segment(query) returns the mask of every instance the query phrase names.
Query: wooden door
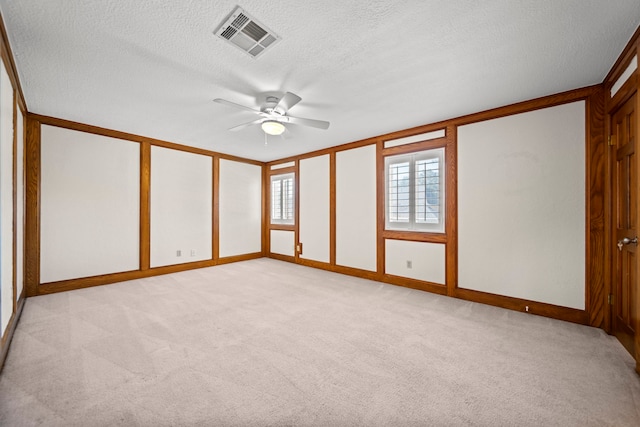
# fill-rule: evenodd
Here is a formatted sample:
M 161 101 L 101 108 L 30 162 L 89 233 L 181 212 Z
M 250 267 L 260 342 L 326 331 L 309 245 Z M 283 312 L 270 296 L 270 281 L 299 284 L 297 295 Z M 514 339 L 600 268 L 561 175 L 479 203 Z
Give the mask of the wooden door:
M 613 180 L 614 190 L 613 209 L 615 246 L 615 282 L 612 287 L 612 331 L 629 352 L 636 358 L 635 341 L 638 313 L 637 309 L 638 255 L 637 241 L 638 231 L 638 211 L 637 207 L 638 191 L 638 171 L 636 151 L 637 137 L 636 96 L 635 94 L 611 115 L 611 134 L 613 147 L 615 154 L 615 163 Z

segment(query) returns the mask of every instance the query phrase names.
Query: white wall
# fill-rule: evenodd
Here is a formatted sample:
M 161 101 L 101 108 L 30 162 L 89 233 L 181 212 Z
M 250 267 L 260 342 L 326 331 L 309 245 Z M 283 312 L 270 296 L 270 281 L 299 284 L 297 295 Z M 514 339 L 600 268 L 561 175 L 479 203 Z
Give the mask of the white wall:
M 324 262 L 330 262 L 330 174 L 329 154 L 316 157 L 300 160 L 299 165 L 299 190 L 300 197 L 299 210 L 299 242 L 303 243 L 301 258 Z
M 459 287 L 580 309 L 585 307 L 585 104 L 582 101 L 463 126 L 458 129 L 458 143 Z
M 219 257 L 225 257 L 260 252 L 261 248 L 262 200 L 262 167 L 255 165 L 222 159 L 220 161 L 219 182 Z
M 446 282 L 445 244 L 397 240 L 385 239 L 385 273 L 444 285 Z M 411 266 L 406 265 L 409 261 Z
M 270 252 L 272 253 L 290 256 L 295 256 L 295 232 L 291 231 L 281 230 L 270 230 Z
M 377 269 L 376 232 L 376 145 L 370 145 L 363 147 L 337 152 L 336 157 L 336 263 L 339 265 L 373 271 Z
M 0 317 L 0 336 L 3 336 L 13 313 L 14 292 L 13 287 L 13 129 L 13 89 L 4 64 L 0 60 L 0 195 Z
M 212 193 L 213 161 L 211 157 L 162 147 L 152 146 L 151 151 L 150 218 L 151 231 L 150 238 L 151 247 L 150 254 L 150 266 L 154 267 L 212 259 L 212 247 L 213 199 Z
M 139 269 L 139 144 L 113 138 L 50 126 L 42 125 L 41 132 L 41 283 L 133 270 Z

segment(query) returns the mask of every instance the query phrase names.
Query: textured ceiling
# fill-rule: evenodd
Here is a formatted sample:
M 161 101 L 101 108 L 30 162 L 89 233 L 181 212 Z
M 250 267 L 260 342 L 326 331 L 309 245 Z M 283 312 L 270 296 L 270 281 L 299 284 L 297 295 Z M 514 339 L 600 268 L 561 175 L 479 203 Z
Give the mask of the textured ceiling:
M 122 0 L 0 0 L 0 5 L 29 111 L 263 161 L 273 160 L 601 82 L 640 23 L 639 0 L 430 0 L 400 1 L 384 0 L 272 1 L 244 0 L 240 5 L 283 39 L 257 60 L 219 39 L 212 33 L 237 4 L 235 0 L 126 1 Z M 233 133 L 228 128 L 254 119 L 253 114 L 211 102 L 216 97 L 255 107 L 264 93 L 292 91 L 303 98 L 291 111 L 292 115 L 331 121 L 329 131 L 290 125 L 285 138 L 270 136 L 267 147 L 258 125 Z

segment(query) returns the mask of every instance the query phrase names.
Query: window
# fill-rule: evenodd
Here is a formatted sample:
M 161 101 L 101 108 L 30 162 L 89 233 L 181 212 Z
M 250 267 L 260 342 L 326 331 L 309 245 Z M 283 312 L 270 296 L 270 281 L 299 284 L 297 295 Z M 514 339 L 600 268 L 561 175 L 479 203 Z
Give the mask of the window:
M 385 215 L 385 228 L 389 230 L 411 230 L 415 231 L 444 232 L 444 148 L 430 150 L 403 155 L 385 157 L 385 182 L 386 192 Z
M 293 172 L 288 174 L 276 175 L 271 176 L 271 224 L 294 224 L 294 193 L 294 176 Z

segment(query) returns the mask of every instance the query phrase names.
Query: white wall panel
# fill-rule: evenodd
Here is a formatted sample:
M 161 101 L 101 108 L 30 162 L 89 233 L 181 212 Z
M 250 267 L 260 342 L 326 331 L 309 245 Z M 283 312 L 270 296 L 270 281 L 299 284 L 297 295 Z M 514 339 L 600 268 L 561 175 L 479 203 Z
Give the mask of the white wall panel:
M 13 289 L 13 130 L 13 89 L 4 64 L 0 60 L 0 196 L 0 309 L 0 336 L 3 336 L 13 313 L 14 294 Z
M 444 285 L 446 281 L 445 244 L 385 239 L 385 273 Z
M 290 256 L 295 256 L 295 232 L 291 231 L 281 230 L 270 230 L 270 252 L 272 253 Z
M 329 171 L 330 173 L 329 155 L 315 157 L 301 160 L 299 164 L 299 193 L 300 197 L 299 210 L 299 240 L 303 245 L 302 258 L 328 263 L 330 259 L 330 183 Z
M 377 269 L 376 250 L 376 145 L 370 145 L 350 150 L 340 151 L 336 154 L 336 263 L 339 265 L 373 271 Z
M 459 287 L 525 299 L 584 310 L 585 303 L 585 103 L 581 101 L 563 105 L 463 126 L 458 129 Z
M 44 125 L 41 129 L 41 283 L 133 270 L 139 269 L 139 144 L 113 138 Z
M 167 148 L 152 146 L 151 151 L 151 177 L 150 192 L 151 254 L 150 263 L 153 267 L 212 259 L 212 196 L 213 162 L 211 157 Z
M 262 168 L 256 165 L 221 159 L 220 163 L 219 216 L 219 257 L 224 257 L 261 252 L 262 197 Z

